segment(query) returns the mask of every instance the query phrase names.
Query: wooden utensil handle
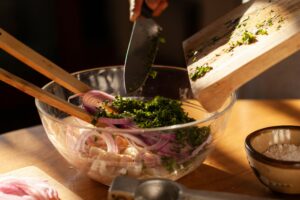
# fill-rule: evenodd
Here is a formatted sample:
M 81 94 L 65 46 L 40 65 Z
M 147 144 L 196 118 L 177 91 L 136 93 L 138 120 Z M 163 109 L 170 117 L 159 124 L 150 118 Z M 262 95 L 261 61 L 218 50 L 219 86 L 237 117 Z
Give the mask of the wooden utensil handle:
M 1 68 L 0 69 L 0 80 L 20 90 L 25 93 L 38 99 L 43 102 L 52 106 L 67 113 L 87 122 L 91 124 L 93 117 L 78 107 L 67 102 L 48 92 L 30 83 L 25 80 L 18 77 L 12 74 Z
M 47 77 L 52 80 L 56 82 L 74 93 L 81 93 L 89 91 L 91 88 L 84 83 L 80 81 L 70 74 L 46 58 L 24 44 L 0 28 L 0 48 L 7 52 L 22 62 L 26 64 Z

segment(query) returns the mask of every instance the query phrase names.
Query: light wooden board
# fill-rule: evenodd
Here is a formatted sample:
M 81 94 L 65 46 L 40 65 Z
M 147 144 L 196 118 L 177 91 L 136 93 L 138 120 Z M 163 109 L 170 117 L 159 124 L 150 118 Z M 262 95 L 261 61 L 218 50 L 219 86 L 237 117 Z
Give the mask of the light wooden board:
M 219 108 L 226 97 L 245 83 L 252 79 L 283 59 L 298 51 L 300 47 L 300 0 L 256 0 L 240 6 L 184 41 L 183 46 L 189 74 L 193 74 L 196 68 L 207 65 L 214 68 L 196 81 L 191 81 L 191 86 L 196 97 L 207 110 L 212 111 Z M 238 44 L 238 41 L 242 41 L 246 31 L 254 35 L 256 41 L 249 44 Z M 260 34 L 262 31 L 268 34 Z
M 70 190 L 54 179 L 43 171 L 38 168 L 34 166 L 30 166 L 22 168 L 16 170 L 5 173 L 6 174 L 1 174 L 0 177 L 4 176 L 23 177 L 27 177 L 38 178 L 41 180 L 47 180 L 50 186 L 51 186 L 57 190 L 60 198 L 62 199 L 60 200 L 82 200 L 82 199 Z

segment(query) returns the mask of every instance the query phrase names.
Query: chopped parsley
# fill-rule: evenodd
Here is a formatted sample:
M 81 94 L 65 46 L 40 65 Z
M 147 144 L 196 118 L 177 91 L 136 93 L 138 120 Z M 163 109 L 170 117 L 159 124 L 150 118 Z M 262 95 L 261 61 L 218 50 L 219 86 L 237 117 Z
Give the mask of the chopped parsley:
M 166 39 L 163 37 L 161 36 L 158 38 L 160 43 L 163 44 L 167 43 L 166 42 Z
M 270 26 L 274 25 L 273 24 L 273 19 L 271 18 L 270 17 L 267 21 L 267 25 Z
M 203 143 L 207 138 L 210 133 L 210 128 L 208 127 L 200 127 L 202 128 L 195 127 L 191 127 L 187 129 L 185 129 L 177 130 L 176 135 L 176 141 L 184 146 L 186 144 L 182 144 L 185 142 L 189 144 L 190 146 L 195 147 L 196 147 Z
M 244 44 L 250 44 L 256 42 L 256 36 L 250 32 L 246 30 L 247 31 L 244 31 L 241 38 L 238 42 L 241 44 L 239 45 Z
M 268 33 L 266 29 L 258 29 L 255 34 L 258 35 L 268 35 Z
M 178 165 L 175 159 L 170 157 L 163 157 L 165 156 L 161 157 L 162 166 L 163 165 L 164 165 L 166 169 L 170 172 L 171 172 L 178 167 Z
M 119 118 L 128 117 L 132 118 L 139 128 L 153 128 L 185 123 L 195 121 L 187 115 L 181 107 L 181 102 L 176 100 L 158 96 L 150 100 L 144 101 L 140 99 L 128 98 L 118 96 L 111 102 L 111 106 L 118 112 L 116 113 L 109 113 L 104 109 L 99 108 L 95 116 L 95 121 L 100 117 Z
M 154 70 L 151 69 L 148 75 L 153 79 L 155 79 L 157 75 L 158 72 Z
M 209 66 L 207 64 L 199 67 L 198 65 L 196 68 L 194 72 L 195 73 L 190 74 L 190 77 L 192 81 L 196 81 L 198 79 L 202 77 L 207 73 L 213 69 L 213 67 Z

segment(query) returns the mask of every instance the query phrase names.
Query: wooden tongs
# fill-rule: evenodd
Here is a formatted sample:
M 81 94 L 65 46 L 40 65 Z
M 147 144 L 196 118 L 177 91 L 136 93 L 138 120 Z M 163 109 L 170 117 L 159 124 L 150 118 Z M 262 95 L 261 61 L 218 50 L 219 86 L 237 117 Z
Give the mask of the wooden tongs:
M 70 74 L 46 58 L 16 39 L 4 30 L 0 28 L 0 47 L 5 51 L 11 55 L 47 77 L 57 83 L 74 93 L 84 93 L 92 89 L 84 83 L 80 81 Z M 91 124 L 93 117 L 82 109 L 61 99 L 54 95 L 32 84 L 25 80 L 14 75 L 0 67 L 0 80 L 20 90 L 25 93 L 38 99 L 41 101 L 69 114 L 87 122 Z

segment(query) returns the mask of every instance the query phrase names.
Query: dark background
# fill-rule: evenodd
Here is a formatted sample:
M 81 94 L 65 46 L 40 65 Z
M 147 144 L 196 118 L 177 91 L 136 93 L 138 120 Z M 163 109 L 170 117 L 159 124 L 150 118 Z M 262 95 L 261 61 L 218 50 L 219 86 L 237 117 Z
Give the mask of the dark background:
M 128 19 L 129 11 L 128 0 L 4 0 L 0 0 L 0 27 L 14 36 L 67 71 L 72 72 L 84 69 L 102 66 L 117 65 L 123 64 L 131 30 L 132 24 Z M 241 0 L 170 0 L 169 8 L 156 20 L 164 29 L 163 33 L 167 43 L 162 45 L 158 53 L 155 63 L 163 65 L 185 67 L 182 49 L 182 41 L 208 24 L 240 4 Z M 12 87 L 0 82 L 0 133 L 34 125 L 41 124 L 32 98 Z M 287 78 L 279 80 L 280 84 L 276 86 L 279 77 L 273 74 L 281 74 L 287 65 L 299 66 L 295 55 L 292 60 L 284 61 L 282 65 L 245 85 L 240 91 L 240 98 L 298 98 L 300 93 L 295 94 L 300 88 L 293 88 L 290 92 L 286 89 L 292 76 L 298 77 L 294 70 Z M 0 49 L 0 63 L 1 67 L 41 87 L 50 80 L 34 71 Z M 277 89 L 271 92 L 270 85 Z M 274 82 L 267 87 L 269 80 Z M 296 67 L 299 73 L 300 68 Z

